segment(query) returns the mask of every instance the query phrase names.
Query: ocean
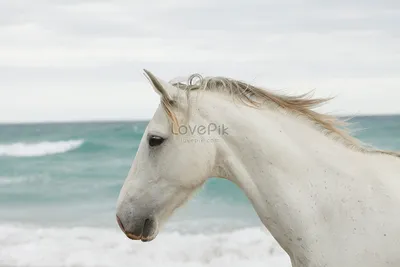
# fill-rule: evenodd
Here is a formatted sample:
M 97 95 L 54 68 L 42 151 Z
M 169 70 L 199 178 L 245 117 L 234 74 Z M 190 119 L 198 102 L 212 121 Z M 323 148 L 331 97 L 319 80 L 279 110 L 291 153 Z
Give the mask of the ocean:
M 215 178 L 209 180 L 191 201 L 176 212 L 154 241 L 147 243 L 128 240 L 119 229 L 115 220 L 115 208 L 119 192 L 136 152 L 147 122 L 99 122 L 95 123 L 68 123 L 0 125 L 0 266 L 65 267 L 95 267 L 189 266 L 259 266 L 290 267 L 290 260 L 262 225 L 245 195 L 233 183 Z M 359 130 L 354 134 L 365 142 L 383 149 L 400 150 L 400 116 L 371 116 L 367 117 L 356 117 L 351 120 Z

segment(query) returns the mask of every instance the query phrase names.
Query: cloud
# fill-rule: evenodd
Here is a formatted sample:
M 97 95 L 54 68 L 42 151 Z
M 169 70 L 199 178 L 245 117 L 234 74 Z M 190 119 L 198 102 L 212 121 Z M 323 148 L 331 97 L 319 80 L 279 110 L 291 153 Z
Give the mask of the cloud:
M 109 117 L 149 118 L 157 105 L 154 98 L 144 98 L 133 105 L 126 101 L 126 94 L 135 99 L 141 99 L 142 90 L 134 91 L 133 87 L 145 88 L 142 68 L 149 68 L 166 79 L 198 72 L 207 75 L 224 75 L 248 81 L 261 82 L 264 87 L 284 88 L 296 92 L 315 88 L 320 95 L 339 95 L 342 100 L 338 100 L 330 106 L 334 110 L 365 113 L 400 112 L 398 105 L 391 100 L 398 95 L 400 82 L 397 78 L 400 68 L 400 15 L 400 3 L 396 0 L 377 1 L 367 0 L 360 4 L 343 0 L 333 1 L 299 0 L 279 1 L 252 0 L 248 1 L 208 0 L 202 1 L 122 0 L 112 1 L 90 0 L 34 0 L 0 1 L 0 102 L 3 106 L 0 121 L 19 120 L 36 120 L 80 118 Z M 21 101 L 11 105 L 10 101 L 18 98 L 29 99 L 30 103 Z M 101 91 L 100 97 L 93 88 Z M 70 93 L 80 96 L 75 99 Z

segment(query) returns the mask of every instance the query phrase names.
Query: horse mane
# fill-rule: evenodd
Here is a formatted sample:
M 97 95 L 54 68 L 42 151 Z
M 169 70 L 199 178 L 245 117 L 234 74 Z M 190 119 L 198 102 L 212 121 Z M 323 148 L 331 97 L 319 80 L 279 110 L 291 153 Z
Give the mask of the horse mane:
M 246 105 L 256 108 L 262 108 L 266 104 L 283 112 L 289 113 L 307 118 L 310 121 L 322 132 L 326 135 L 342 143 L 349 148 L 366 153 L 374 153 L 391 155 L 396 157 L 400 157 L 400 152 L 379 150 L 362 143 L 361 141 L 351 135 L 348 127 L 349 123 L 345 120 L 340 119 L 335 116 L 319 113 L 312 109 L 327 103 L 334 98 L 313 98 L 313 91 L 303 94 L 295 96 L 280 95 L 244 82 L 224 77 L 203 77 L 198 74 L 193 74 L 187 79 L 188 83 L 178 82 L 169 82 L 173 85 L 187 92 L 188 99 L 191 91 L 196 90 L 219 92 L 229 95 Z M 173 113 L 169 107 L 168 117 L 173 116 Z M 176 117 L 172 120 L 176 122 Z

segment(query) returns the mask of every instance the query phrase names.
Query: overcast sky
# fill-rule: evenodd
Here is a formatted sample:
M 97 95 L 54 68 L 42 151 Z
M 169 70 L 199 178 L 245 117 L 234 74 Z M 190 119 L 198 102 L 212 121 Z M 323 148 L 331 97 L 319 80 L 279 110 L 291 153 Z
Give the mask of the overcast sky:
M 318 96 L 337 96 L 336 100 L 321 110 L 337 114 L 400 113 L 400 0 L 365 0 L 361 1 L 327 0 L 290 0 L 286 1 L 266 0 L 196 0 L 118 0 L 112 1 L 84 0 L 0 0 L 0 122 L 111 119 L 150 119 L 158 104 L 158 97 L 151 89 L 141 70 L 145 67 L 166 80 L 199 72 L 204 75 L 223 75 L 243 80 L 275 90 L 283 90 L 289 93 L 298 93 L 315 89 Z

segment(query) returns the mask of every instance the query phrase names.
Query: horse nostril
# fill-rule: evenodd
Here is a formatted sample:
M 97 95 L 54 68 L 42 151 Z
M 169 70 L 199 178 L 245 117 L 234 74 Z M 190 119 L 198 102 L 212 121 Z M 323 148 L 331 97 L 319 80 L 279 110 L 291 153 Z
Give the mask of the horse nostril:
M 148 218 L 146 219 L 145 220 L 143 226 L 142 234 L 145 238 L 146 237 L 150 236 L 152 228 L 153 222 L 154 221 Z
M 116 216 L 117 222 L 121 230 L 125 233 L 125 230 L 123 225 L 121 221 L 118 216 Z

